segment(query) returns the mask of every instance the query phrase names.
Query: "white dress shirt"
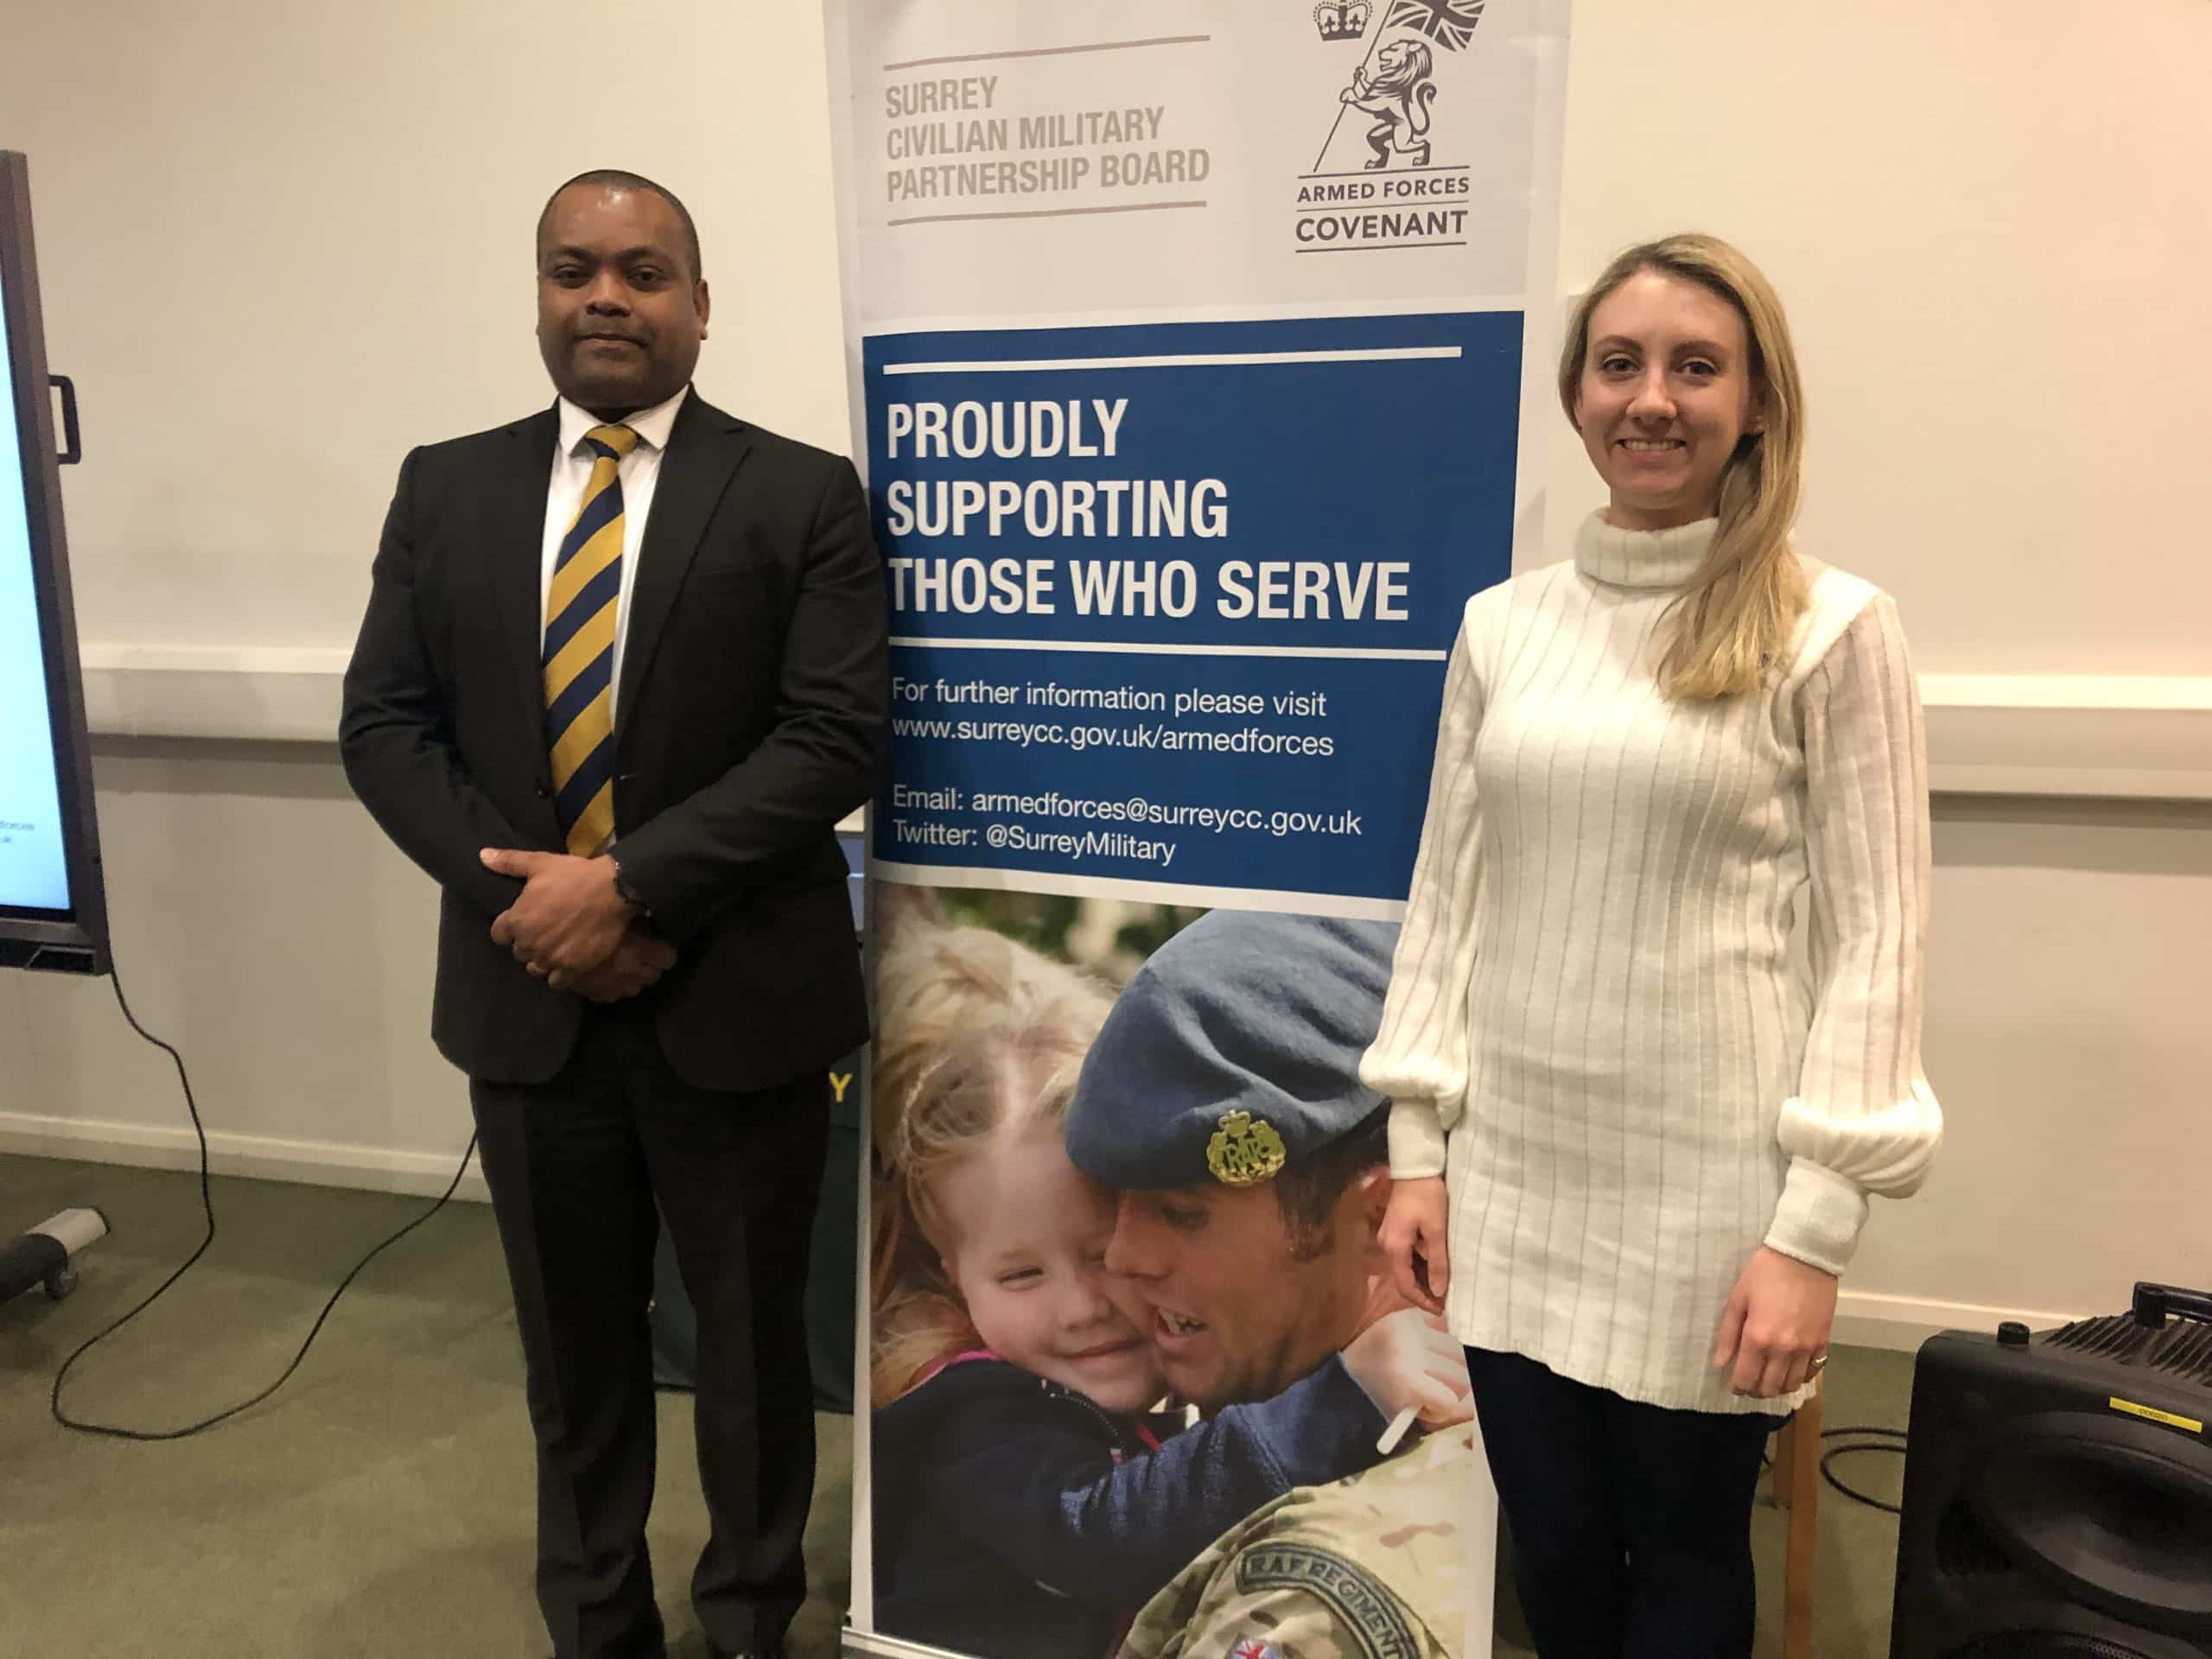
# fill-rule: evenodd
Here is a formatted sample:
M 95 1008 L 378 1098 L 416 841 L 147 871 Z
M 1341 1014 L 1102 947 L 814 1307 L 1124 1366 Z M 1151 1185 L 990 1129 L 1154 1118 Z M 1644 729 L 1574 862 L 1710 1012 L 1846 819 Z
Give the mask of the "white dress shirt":
M 611 713 L 619 714 L 620 684 L 636 570 L 663 456 L 677 415 L 690 390 L 688 386 L 664 403 L 609 423 L 563 397 L 558 401 L 559 432 L 550 482 L 543 540 L 540 637 L 543 640 L 546 621 L 544 607 L 562 542 L 582 505 L 595 456 L 583 446 L 587 433 L 602 424 L 626 424 L 638 433 L 640 441 L 620 463 L 618 476 L 624 496 L 624 539 L 612 670 Z

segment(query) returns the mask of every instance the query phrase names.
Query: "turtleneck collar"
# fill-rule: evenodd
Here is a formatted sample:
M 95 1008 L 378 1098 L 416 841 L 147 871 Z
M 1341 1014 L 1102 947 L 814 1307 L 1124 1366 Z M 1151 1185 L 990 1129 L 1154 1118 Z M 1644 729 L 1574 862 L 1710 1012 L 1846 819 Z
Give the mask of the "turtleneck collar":
M 1717 530 L 1717 518 L 1709 518 L 1673 529 L 1655 531 L 1624 530 L 1608 524 L 1601 509 L 1586 518 L 1578 531 L 1574 546 L 1574 563 L 1583 576 L 1616 587 L 1656 589 L 1679 588 L 1687 583 L 1700 566 Z

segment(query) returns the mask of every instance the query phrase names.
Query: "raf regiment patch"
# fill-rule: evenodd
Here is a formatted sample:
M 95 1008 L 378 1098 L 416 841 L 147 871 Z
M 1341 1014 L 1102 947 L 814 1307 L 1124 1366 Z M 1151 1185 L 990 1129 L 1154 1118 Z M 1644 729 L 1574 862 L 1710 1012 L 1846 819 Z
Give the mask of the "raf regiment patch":
M 1249 1186 L 1269 1180 L 1284 1168 L 1287 1154 L 1283 1141 L 1273 1126 L 1241 1110 L 1231 1110 L 1219 1120 L 1220 1127 L 1208 1142 L 1207 1168 L 1217 1181 L 1235 1187 Z
M 1369 1659 L 1421 1659 L 1423 1649 L 1413 1627 L 1396 1600 L 1373 1575 L 1343 1557 L 1328 1551 L 1304 1545 L 1274 1544 L 1249 1548 L 1237 1558 L 1236 1578 L 1241 1593 L 1274 1589 L 1303 1589 L 1329 1607 Z

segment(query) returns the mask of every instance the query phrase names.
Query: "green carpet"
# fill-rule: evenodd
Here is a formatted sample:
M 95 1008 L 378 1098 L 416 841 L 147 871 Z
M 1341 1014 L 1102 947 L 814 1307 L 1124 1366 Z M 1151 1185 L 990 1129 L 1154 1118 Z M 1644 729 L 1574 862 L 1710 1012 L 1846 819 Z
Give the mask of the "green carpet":
M 512 1315 L 489 1209 L 458 1202 L 379 1258 L 346 1294 L 299 1371 L 274 1399 L 203 1435 L 168 1445 L 136 1445 L 65 1433 L 47 1414 L 53 1373 L 74 1346 L 151 1289 L 194 1247 L 201 1233 L 196 1176 L 0 1154 L 0 1237 L 74 1205 L 100 1207 L 116 1231 L 82 1258 L 82 1288 L 58 1305 L 36 1291 L 0 1308 L 0 1613 L 6 1651 L 154 1659 L 375 1656 L 540 1659 L 548 1648 L 531 1596 L 531 1457 Z M 214 1183 L 219 1236 L 207 1258 L 168 1295 L 79 1364 L 64 1400 L 73 1415 L 151 1430 L 196 1421 L 261 1389 L 287 1364 L 331 1288 L 367 1248 L 427 1206 L 423 1200 L 223 1177 Z M 1815 1648 L 1821 1659 L 1859 1659 L 1886 1652 L 1895 1521 L 1824 1493 Z M 685 1396 L 664 1394 L 658 1492 L 650 1535 L 674 1656 L 704 1653 L 684 1592 L 704 1529 Z M 834 1653 L 849 1588 L 849 1420 L 820 1417 L 822 1473 L 807 1545 L 814 1593 L 793 1633 L 797 1659 Z M 1909 1356 L 1840 1350 L 1829 1373 L 1828 1422 L 1903 1425 L 1910 1386 Z M 1783 1516 L 1762 1503 L 1756 1522 L 1762 1576 L 1762 1655 L 1777 1653 Z M 1856 1459 L 1845 1477 L 1895 1501 L 1899 1459 Z M 1527 1653 L 1508 1594 L 1498 1652 Z

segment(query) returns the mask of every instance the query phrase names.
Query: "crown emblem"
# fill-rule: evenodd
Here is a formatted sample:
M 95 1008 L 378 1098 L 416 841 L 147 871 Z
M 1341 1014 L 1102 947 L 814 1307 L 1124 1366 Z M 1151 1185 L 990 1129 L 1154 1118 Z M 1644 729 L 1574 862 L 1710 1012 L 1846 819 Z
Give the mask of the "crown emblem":
M 1268 1122 L 1238 1109 L 1223 1116 L 1218 1130 L 1211 1137 L 1207 1150 L 1207 1166 L 1216 1180 L 1239 1188 L 1271 1180 L 1286 1166 L 1286 1149 L 1281 1136 Z
M 1327 41 L 1357 39 L 1364 35 L 1370 15 L 1369 0 L 1323 0 L 1313 8 L 1313 16 L 1322 40 Z

